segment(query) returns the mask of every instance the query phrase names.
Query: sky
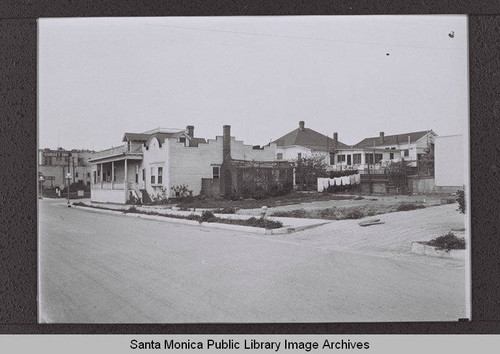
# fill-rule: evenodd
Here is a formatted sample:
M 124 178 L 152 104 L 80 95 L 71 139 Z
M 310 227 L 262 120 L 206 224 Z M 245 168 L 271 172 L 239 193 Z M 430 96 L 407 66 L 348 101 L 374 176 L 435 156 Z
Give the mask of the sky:
M 158 127 L 183 129 L 188 125 L 195 125 L 195 136 L 213 139 L 222 133 L 222 126 L 229 123 L 232 135 L 250 145 L 264 145 L 297 128 L 300 120 L 305 121 L 305 126 L 329 136 L 338 131 L 339 141 L 352 145 L 367 137 L 378 136 L 381 131 L 388 135 L 433 129 L 439 136 L 468 133 L 468 37 L 466 16 L 410 16 L 173 17 L 137 18 L 59 18 L 39 20 L 39 98 L 38 113 L 39 147 L 100 150 L 119 145 L 125 132 L 143 132 Z

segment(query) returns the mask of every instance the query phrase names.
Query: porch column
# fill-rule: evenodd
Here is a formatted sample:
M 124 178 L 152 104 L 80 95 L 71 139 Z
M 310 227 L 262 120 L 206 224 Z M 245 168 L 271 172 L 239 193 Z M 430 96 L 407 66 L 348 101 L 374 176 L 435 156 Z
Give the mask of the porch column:
M 112 165 L 111 178 L 111 189 L 114 189 L 114 185 L 115 177 L 114 179 L 115 168 L 114 161 L 112 161 Z
M 128 193 L 129 195 L 128 188 L 128 177 L 127 164 L 127 160 L 125 157 L 124 162 L 124 182 L 125 198 L 125 202 L 127 202 L 128 198 Z

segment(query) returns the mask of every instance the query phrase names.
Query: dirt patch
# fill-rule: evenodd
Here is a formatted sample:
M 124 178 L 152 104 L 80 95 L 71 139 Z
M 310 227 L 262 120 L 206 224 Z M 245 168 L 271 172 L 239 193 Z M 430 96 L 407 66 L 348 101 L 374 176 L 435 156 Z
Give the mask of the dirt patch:
M 309 210 L 303 209 L 299 209 L 287 211 L 273 211 L 270 216 L 320 219 L 335 220 L 356 219 L 360 219 L 364 217 L 400 211 L 412 210 L 425 208 L 425 205 L 419 202 L 412 203 L 406 202 L 397 202 L 399 203 L 387 204 L 367 204 L 348 207 L 334 207 L 322 209 L 313 209 Z
M 340 195 L 317 193 L 293 192 L 287 195 L 276 197 L 272 197 L 258 200 L 254 199 L 243 199 L 233 200 L 209 198 L 193 198 L 189 200 L 177 200 L 172 203 L 181 208 L 181 210 L 190 208 L 201 209 L 211 208 L 224 209 L 248 209 L 261 208 L 262 206 L 273 207 L 299 204 L 304 203 L 327 201 L 354 200 L 361 200 L 365 198 L 355 195 Z

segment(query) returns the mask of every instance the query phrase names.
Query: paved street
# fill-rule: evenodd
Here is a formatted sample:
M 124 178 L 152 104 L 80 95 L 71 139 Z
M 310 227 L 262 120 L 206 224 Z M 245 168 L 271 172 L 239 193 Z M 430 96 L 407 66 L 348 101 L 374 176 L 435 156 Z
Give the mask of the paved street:
M 44 199 L 40 201 L 40 318 L 41 322 L 88 323 L 129 323 L 152 322 L 158 323 L 211 322 L 295 322 L 394 321 L 423 321 L 456 320 L 465 315 L 465 278 L 463 261 L 435 259 L 408 254 L 408 235 L 401 234 L 405 229 L 399 224 L 399 234 L 405 242 L 403 247 L 395 233 L 390 231 L 392 223 L 364 228 L 344 222 L 333 222 L 324 226 L 289 235 L 260 235 L 156 221 L 66 207 L 64 201 Z M 394 213 L 393 221 L 406 218 L 404 213 Z

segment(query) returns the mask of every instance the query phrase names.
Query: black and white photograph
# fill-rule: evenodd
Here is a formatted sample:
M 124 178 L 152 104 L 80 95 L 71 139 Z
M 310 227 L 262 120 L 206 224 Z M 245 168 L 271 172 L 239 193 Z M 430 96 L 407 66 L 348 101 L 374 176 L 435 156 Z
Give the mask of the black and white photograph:
M 468 21 L 465 15 L 368 15 L 358 16 L 138 17 L 92 18 L 43 18 L 38 20 L 38 323 L 309 323 L 457 321 L 471 317 L 469 134 Z

